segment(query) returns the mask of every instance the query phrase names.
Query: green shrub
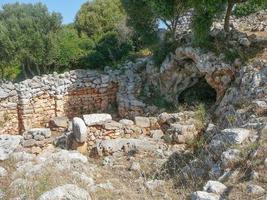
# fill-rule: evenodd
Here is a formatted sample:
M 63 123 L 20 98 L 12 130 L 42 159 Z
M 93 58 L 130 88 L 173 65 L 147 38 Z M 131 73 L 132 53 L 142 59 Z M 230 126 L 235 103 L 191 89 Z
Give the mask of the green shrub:
M 234 12 L 233 12 L 235 16 L 240 17 L 249 15 L 256 12 L 260 10 L 267 9 L 267 0 L 250 0 L 244 3 L 238 4 L 237 4 L 235 8 L 234 7 Z
M 174 104 L 166 99 L 163 95 L 161 95 L 159 88 L 151 87 L 145 88 L 147 87 L 143 87 L 143 88 L 140 93 L 139 98 L 145 102 L 146 104 L 150 105 L 154 105 L 159 108 L 165 109 L 168 111 L 173 111 L 176 109 Z
M 161 42 L 153 47 L 153 58 L 155 62 L 156 66 L 160 66 L 163 62 L 169 53 L 174 52 L 178 46 L 176 42 L 172 41 L 164 40 L 166 41 Z
M 125 57 L 129 55 L 133 48 L 132 44 L 130 40 L 126 41 L 120 41 L 120 38 L 117 32 L 109 32 L 105 34 L 97 41 L 96 40 L 96 44 L 92 51 L 89 52 L 87 56 L 83 58 L 81 62 L 85 67 L 90 68 L 95 68 L 102 69 L 107 65 L 111 66 L 115 66 Z
M 236 49 L 227 49 L 225 52 L 225 59 L 223 59 L 227 62 L 233 63 L 234 62 L 236 58 L 240 58 L 241 57 L 239 51 Z

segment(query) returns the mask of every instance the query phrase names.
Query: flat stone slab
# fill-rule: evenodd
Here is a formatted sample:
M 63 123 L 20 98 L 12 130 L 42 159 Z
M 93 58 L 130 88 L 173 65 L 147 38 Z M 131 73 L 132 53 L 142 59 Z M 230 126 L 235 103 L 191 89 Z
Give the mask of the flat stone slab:
M 109 114 L 101 113 L 103 114 L 95 114 L 83 115 L 83 117 L 84 121 L 87 126 L 102 125 L 103 123 L 107 121 L 112 120 L 112 116 Z
M 131 150 L 150 151 L 155 151 L 157 150 L 159 146 L 158 146 L 157 142 L 145 139 L 130 139 L 122 138 L 118 138 L 116 139 L 99 141 L 96 145 L 98 154 L 101 155 L 107 153 L 105 154 L 110 154 L 121 151 L 126 150 Z

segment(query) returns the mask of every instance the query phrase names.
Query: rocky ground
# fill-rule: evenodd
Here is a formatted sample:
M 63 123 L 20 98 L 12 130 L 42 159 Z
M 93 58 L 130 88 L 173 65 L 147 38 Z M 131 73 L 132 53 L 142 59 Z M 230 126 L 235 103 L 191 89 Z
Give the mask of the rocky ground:
M 174 71 L 173 64 L 177 57 L 189 57 L 197 63 L 197 71 L 195 75 L 191 75 L 192 80 L 198 77 L 198 73 L 204 74 L 208 83 L 213 85 L 218 95 L 216 103 L 207 113 L 200 108 L 193 111 L 185 111 L 169 113 L 165 112 L 148 117 L 135 117 L 133 121 L 125 119 L 115 121 L 109 114 L 100 114 L 86 115 L 81 118 L 74 118 L 70 124 L 67 119 L 62 118 L 52 119 L 52 131 L 46 128 L 32 129 L 21 135 L 0 135 L 0 199 L 15 200 L 51 200 L 66 199 L 70 200 L 139 199 L 166 199 L 219 200 L 224 199 L 267 200 L 267 56 L 267 36 L 266 32 L 257 29 L 254 36 L 242 36 L 238 43 L 246 49 L 253 49 L 255 44 L 260 50 L 255 56 L 244 64 L 227 65 L 219 59 L 211 59 L 213 55 L 209 54 L 203 54 L 199 57 L 199 51 L 191 48 L 184 49 L 180 48 L 161 67 L 161 75 L 167 80 Z M 176 90 L 182 83 L 187 86 L 191 84 L 187 81 L 176 80 Z M 168 96 L 168 85 L 163 85 L 162 88 Z M 248 34 L 252 34 L 254 30 L 246 30 Z M 188 72 L 180 71 L 181 77 Z M 235 69 L 235 77 L 231 72 Z M 228 78 L 225 74 L 230 74 Z

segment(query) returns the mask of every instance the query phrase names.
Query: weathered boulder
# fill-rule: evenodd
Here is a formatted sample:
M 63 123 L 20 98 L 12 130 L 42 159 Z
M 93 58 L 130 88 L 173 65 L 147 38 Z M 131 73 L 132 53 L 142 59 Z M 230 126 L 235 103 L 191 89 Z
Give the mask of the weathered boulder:
M 196 191 L 198 192 L 194 192 L 191 196 L 191 200 L 219 200 L 220 198 L 220 196 L 216 194 L 206 192 L 202 191 Z
M 213 153 L 218 155 L 219 157 L 223 151 L 224 151 L 229 147 L 233 145 L 239 145 L 243 143 L 249 136 L 250 134 L 250 130 L 242 128 L 234 128 L 230 129 L 225 129 L 220 132 L 213 137 L 209 145 L 209 148 Z
M 222 165 L 222 166 L 226 168 L 234 166 L 238 161 L 240 161 L 241 157 L 240 159 L 240 152 L 241 154 L 240 150 L 234 149 L 230 149 L 222 153 L 221 157 Z
M 241 144 L 247 139 L 250 134 L 250 130 L 241 128 L 234 128 L 230 129 L 226 129 L 222 130 L 220 136 L 221 134 L 221 139 L 226 143 L 233 145 L 234 144 Z
M 83 115 L 83 117 L 84 121 L 87 126 L 102 125 L 103 123 L 107 121 L 112 120 L 112 116 L 109 114 L 101 113 L 103 114 L 95 114 Z
M 82 143 L 86 141 L 87 137 L 87 128 L 84 122 L 81 118 L 75 117 L 73 120 L 72 125 L 73 123 L 73 133 L 76 140 L 78 142 Z
M 204 187 L 203 186 L 204 191 L 211 193 L 214 193 L 220 195 L 224 193 L 226 191 L 227 187 L 223 184 L 217 181 L 208 181 Z
M 135 125 L 142 128 L 149 128 L 150 126 L 150 122 L 149 118 L 145 117 L 142 117 L 139 116 L 135 117 Z
M 18 148 L 21 142 L 22 138 L 22 136 L 17 136 L 9 135 L 3 134 L 5 135 L 0 135 L 0 161 L 2 161 L 8 159 L 10 154 L 15 151 L 16 148 Z
M 151 137 L 155 140 L 161 140 L 164 135 L 163 131 L 159 129 L 160 130 L 151 130 L 150 133 Z
M 67 184 L 67 185 L 60 186 L 42 194 L 38 199 L 39 200 L 57 200 L 61 199 L 76 200 L 91 200 L 91 198 L 88 192 L 85 190 L 75 185 L 71 184 Z

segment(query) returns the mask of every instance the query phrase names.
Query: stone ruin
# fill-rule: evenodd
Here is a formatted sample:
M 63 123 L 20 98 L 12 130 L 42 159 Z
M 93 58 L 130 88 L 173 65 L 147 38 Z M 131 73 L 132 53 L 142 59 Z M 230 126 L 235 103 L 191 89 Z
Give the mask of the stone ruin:
M 118 70 L 105 72 L 101 73 L 96 71 L 86 70 L 76 70 L 60 74 L 56 73 L 42 76 L 37 76 L 19 83 L 4 82 L 0 86 L 0 120 L 1 126 L 0 133 L 16 134 L 21 133 L 32 128 L 37 128 L 46 126 L 53 117 L 66 117 L 70 119 L 76 116 L 80 116 L 83 114 L 99 111 L 109 111 L 111 105 L 118 105 L 118 112 L 120 116 L 132 115 L 132 112 L 138 112 L 138 106 L 145 106 L 135 98 L 137 85 L 140 81 L 138 75 L 133 74 L 132 63 L 129 63 L 124 69 L 124 73 Z M 137 67 L 145 64 L 147 60 L 140 60 L 134 65 Z
M 174 116 L 167 115 L 169 119 L 167 123 L 161 123 L 162 111 L 141 101 L 138 97 L 142 88 L 148 85 L 159 87 L 161 95 L 176 103 L 182 93 L 196 84 L 201 80 L 205 80 L 210 87 L 215 91 L 218 105 L 234 79 L 236 71 L 240 64 L 236 63 L 231 65 L 223 61 L 223 56 L 218 57 L 213 53 L 209 52 L 205 53 L 200 50 L 189 47 L 180 47 L 166 58 L 160 68 L 155 67 L 152 59 L 148 58 L 126 63 L 117 70 L 112 70 L 108 67 L 102 72 L 90 70 L 76 70 L 59 74 L 55 73 L 36 77 L 17 83 L 5 82 L 0 85 L 0 134 L 23 134 L 23 146 L 37 153 L 53 142 L 58 146 L 69 149 L 74 149 L 84 152 L 93 148 L 98 141 L 121 138 L 131 138 L 137 135 L 154 135 L 166 136 L 165 138 L 168 142 L 183 144 L 195 137 L 202 131 L 194 113 L 182 113 Z M 237 37 L 238 45 L 247 48 L 253 42 L 253 38 L 249 38 L 246 34 L 233 32 L 233 37 Z M 48 130 L 64 134 L 58 137 L 52 137 Z M 96 114 L 100 112 L 109 114 Z M 90 122 L 95 119 L 95 123 Z

